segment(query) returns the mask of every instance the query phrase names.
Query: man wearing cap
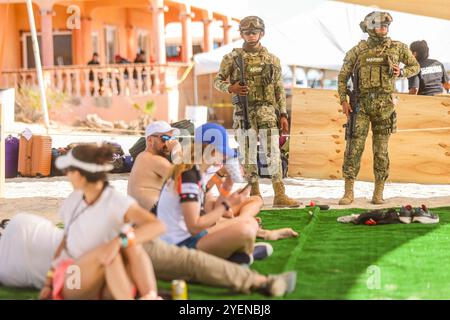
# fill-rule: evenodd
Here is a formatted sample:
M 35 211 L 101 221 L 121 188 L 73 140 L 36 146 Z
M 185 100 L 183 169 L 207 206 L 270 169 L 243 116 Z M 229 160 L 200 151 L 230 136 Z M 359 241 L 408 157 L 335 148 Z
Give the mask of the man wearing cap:
M 347 140 L 347 150 L 344 156 L 343 173 L 345 180 L 345 193 L 338 203 L 342 205 L 347 205 L 352 203 L 354 199 L 353 185 L 360 168 L 361 158 L 370 125 L 373 133 L 373 165 L 375 180 L 375 186 L 372 200 L 372 204 L 382 204 L 384 185 L 389 173 L 388 143 L 390 135 L 396 131 L 396 119 L 395 106 L 393 94 L 395 90 L 395 83 L 397 79 L 411 77 L 419 72 L 419 65 L 406 44 L 392 40 L 387 36 L 390 24 L 393 19 L 389 13 L 376 11 L 368 14 L 360 24 L 361 29 L 370 36 L 367 40 L 362 40 L 346 54 L 343 65 L 338 77 L 338 94 L 344 113 L 348 118 L 351 112 L 356 112 L 356 124 L 351 139 Z M 350 105 L 347 99 L 347 82 L 351 75 L 354 82 L 353 89 L 358 93 L 355 105 Z M 401 63 L 405 64 L 403 68 L 399 68 Z
M 158 200 L 161 190 L 163 184 L 172 169 L 172 164 L 167 160 L 171 153 L 176 150 L 179 145 L 175 138 L 179 133 L 179 129 L 171 127 L 166 121 L 155 121 L 146 127 L 145 135 L 146 141 L 146 147 L 145 151 L 140 153 L 136 158 L 128 182 L 128 194 L 132 196 L 146 209 L 151 210 Z
M 287 134 L 289 129 L 285 94 L 281 74 L 280 60 L 261 45 L 260 40 L 264 35 L 265 27 L 262 19 L 255 16 L 244 17 L 240 24 L 239 29 L 244 42 L 243 48 L 237 48 L 223 58 L 219 72 L 213 81 L 216 89 L 222 92 L 231 94 L 235 97 L 247 95 L 248 101 L 248 108 L 247 112 L 250 130 L 246 130 L 244 122 L 245 117 L 243 108 L 233 97 L 234 111 L 234 127 L 239 144 L 240 157 L 244 164 L 246 175 L 252 186 L 251 195 L 260 195 L 258 179 L 258 170 L 256 162 L 257 135 L 269 159 L 269 168 L 272 178 L 272 183 L 275 194 L 273 207 L 298 207 L 300 203 L 286 196 L 282 177 L 282 171 L 279 144 L 279 127 L 283 134 Z M 243 68 L 246 85 L 240 85 L 241 78 L 240 71 L 242 65 L 238 61 L 243 61 Z M 250 141 L 245 138 L 248 134 Z

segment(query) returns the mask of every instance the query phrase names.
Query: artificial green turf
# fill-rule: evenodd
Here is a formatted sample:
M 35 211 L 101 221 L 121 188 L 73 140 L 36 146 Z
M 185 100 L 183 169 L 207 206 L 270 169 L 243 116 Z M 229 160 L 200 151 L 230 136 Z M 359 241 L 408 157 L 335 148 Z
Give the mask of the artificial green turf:
M 341 224 L 336 222 L 336 218 L 343 215 L 362 212 L 362 210 L 335 210 L 323 211 L 312 217 L 308 213 L 308 209 L 267 211 L 261 213 L 264 227 L 270 229 L 290 226 L 300 233 L 300 237 L 296 239 L 289 239 L 272 242 L 274 253 L 269 259 L 253 263 L 252 268 L 264 274 L 295 270 L 299 273 L 296 290 L 284 298 L 291 299 L 450 299 L 450 273 L 447 268 L 450 263 L 450 208 L 440 208 L 431 210 L 440 215 L 440 223 L 436 225 L 410 224 L 406 225 L 402 224 L 379 226 L 356 226 L 352 224 Z M 188 284 L 189 299 L 266 299 L 261 294 L 238 295 L 226 289 L 213 288 L 195 284 Z M 0 287 L 0 298 L 26 299 L 38 297 L 35 290 L 19 290 Z M 160 288 L 168 290 L 171 284 L 159 281 Z

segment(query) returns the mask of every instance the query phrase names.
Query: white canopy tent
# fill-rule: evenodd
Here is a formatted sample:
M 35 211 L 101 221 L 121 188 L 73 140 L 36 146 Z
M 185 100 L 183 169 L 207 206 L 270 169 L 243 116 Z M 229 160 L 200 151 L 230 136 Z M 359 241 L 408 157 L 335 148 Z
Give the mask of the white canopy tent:
M 287 15 L 287 19 L 275 25 L 266 25 L 266 34 L 261 43 L 271 52 L 278 56 L 284 65 L 295 65 L 320 69 L 339 70 L 346 52 L 361 39 L 368 37 L 359 29 L 359 22 L 369 13 L 375 10 L 375 8 L 332 1 L 322 1 L 308 10 L 294 16 L 291 12 Z M 390 37 L 408 44 L 416 40 L 426 40 L 430 48 L 430 57 L 442 61 L 446 66 L 450 66 L 450 21 L 398 12 L 390 11 L 394 20 L 390 28 Z M 236 47 L 242 47 L 242 41 L 238 41 L 207 53 L 194 55 L 195 69 L 195 75 L 214 73 L 218 71 L 222 57 Z M 257 12 L 261 17 L 270 16 L 270 12 Z M 289 10 L 290 6 L 286 4 L 286 10 Z M 277 10 L 283 7 L 278 6 Z

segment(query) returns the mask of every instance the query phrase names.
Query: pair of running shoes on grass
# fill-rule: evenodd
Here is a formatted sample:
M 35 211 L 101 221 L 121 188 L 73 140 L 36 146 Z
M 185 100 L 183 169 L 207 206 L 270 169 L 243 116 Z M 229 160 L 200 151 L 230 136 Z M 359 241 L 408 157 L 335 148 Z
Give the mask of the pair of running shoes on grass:
M 338 217 L 337 221 L 341 223 L 349 223 L 369 225 L 379 225 L 400 223 L 409 224 L 415 222 L 425 224 L 434 224 L 439 223 L 439 216 L 433 213 L 424 205 L 414 208 L 410 205 L 404 205 L 399 211 L 393 208 L 386 210 L 375 210 L 367 212 Z
M 401 222 L 407 224 L 415 222 L 426 224 L 434 224 L 439 222 L 439 217 L 437 214 L 433 214 L 423 203 L 420 207 L 413 208 L 411 205 L 402 206 L 399 212 L 399 218 Z

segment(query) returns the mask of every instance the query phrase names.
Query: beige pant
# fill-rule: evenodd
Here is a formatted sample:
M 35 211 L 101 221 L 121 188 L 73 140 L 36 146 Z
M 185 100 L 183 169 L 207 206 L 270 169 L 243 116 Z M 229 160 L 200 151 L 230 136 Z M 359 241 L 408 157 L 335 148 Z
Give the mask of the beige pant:
M 190 249 L 169 244 L 161 240 L 154 240 L 143 245 L 151 260 L 154 268 L 157 279 L 168 281 L 176 279 L 190 281 L 213 286 L 230 288 L 237 292 L 250 293 L 252 289 L 257 289 L 255 282 L 258 273 L 251 270 L 217 257 L 198 250 Z

